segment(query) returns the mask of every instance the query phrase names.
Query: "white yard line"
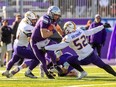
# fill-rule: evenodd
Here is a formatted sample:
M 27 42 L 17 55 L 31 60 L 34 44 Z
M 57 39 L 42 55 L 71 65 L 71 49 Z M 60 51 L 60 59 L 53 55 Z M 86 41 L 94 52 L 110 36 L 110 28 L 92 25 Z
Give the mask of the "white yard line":
M 102 86 L 100 87 L 107 85 L 107 86 L 110 85 L 108 86 L 112 85 L 116 85 L 116 83 L 110 83 L 104 84 L 105 83 L 101 84 L 92 84 L 82 85 L 84 84 L 80 85 L 76 85 L 68 86 L 62 86 L 65 87 L 89 87 L 98 86 Z

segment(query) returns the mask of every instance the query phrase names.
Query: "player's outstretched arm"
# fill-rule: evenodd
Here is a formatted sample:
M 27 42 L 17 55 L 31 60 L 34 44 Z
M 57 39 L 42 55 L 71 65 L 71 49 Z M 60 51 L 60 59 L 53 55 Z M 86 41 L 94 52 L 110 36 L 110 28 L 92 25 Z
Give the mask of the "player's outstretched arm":
M 85 32 L 86 36 L 89 36 L 94 34 L 100 31 L 105 28 L 110 28 L 111 27 L 109 23 L 106 23 L 102 25 L 91 29 L 90 30 L 86 30 Z
M 45 47 L 46 50 L 50 50 L 53 51 L 63 49 L 68 46 L 68 43 L 64 42 L 62 42 L 62 43 L 50 45 Z

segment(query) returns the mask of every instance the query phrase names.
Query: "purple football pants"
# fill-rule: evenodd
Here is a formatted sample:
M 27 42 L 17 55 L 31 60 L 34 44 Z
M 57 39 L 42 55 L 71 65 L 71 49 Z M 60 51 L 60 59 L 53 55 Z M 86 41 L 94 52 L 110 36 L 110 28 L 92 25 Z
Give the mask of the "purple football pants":
M 7 70 L 10 70 L 14 64 L 20 60 L 20 58 L 24 58 L 33 59 L 33 61 L 29 67 L 30 70 L 33 70 L 39 63 L 39 61 L 35 56 L 33 52 L 30 48 L 31 47 L 19 46 L 16 48 L 15 47 L 12 57 L 7 66 Z

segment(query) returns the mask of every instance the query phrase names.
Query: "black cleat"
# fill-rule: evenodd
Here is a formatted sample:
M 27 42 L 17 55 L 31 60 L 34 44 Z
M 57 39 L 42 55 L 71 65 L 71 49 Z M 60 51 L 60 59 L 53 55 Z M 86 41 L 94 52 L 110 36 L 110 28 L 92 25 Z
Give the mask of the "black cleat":
M 45 75 L 50 79 L 56 79 L 49 73 L 47 74 Z
M 52 76 L 56 76 L 56 74 L 52 73 L 54 72 L 49 71 Z
M 29 73 L 25 72 L 25 76 L 31 78 L 36 78 L 34 79 L 39 78 L 37 77 L 31 72 Z

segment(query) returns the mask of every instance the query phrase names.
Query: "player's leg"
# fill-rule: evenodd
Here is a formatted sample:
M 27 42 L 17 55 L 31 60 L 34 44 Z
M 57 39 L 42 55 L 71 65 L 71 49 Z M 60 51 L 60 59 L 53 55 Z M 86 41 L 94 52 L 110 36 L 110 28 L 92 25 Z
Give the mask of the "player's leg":
M 31 60 L 33 59 L 24 59 L 24 60 L 22 64 L 11 71 L 10 76 L 11 77 L 18 73 L 20 70 L 26 68 L 30 65 L 31 65 Z
M 101 46 L 102 48 L 101 44 L 96 44 L 96 46 L 97 52 L 99 57 L 101 57 Z
M 47 51 L 48 56 L 49 55 L 52 60 L 53 65 L 56 70 L 57 70 L 59 74 L 62 74 L 63 73 L 62 69 L 58 66 L 56 61 L 56 57 L 54 53 L 54 51 Z M 53 62 L 54 59 L 55 62 Z
M 54 79 L 54 77 L 48 72 L 46 64 L 45 55 L 45 54 L 42 50 L 38 49 L 38 47 L 36 45 L 32 44 L 32 48 L 35 55 L 36 55 L 37 59 L 41 61 L 42 65 L 42 67 L 46 75 L 49 79 Z
M 78 79 L 82 79 L 83 77 L 87 76 L 87 74 L 80 65 L 80 64 L 77 58 L 79 57 L 77 56 L 72 56 L 68 58 L 67 57 L 67 62 L 74 68 L 80 72 L 80 76 L 78 76 Z
M 8 63 L 6 69 L 6 71 L 2 73 L 2 76 L 5 76 L 9 78 L 9 72 L 13 65 L 17 62 L 18 62 L 19 58 L 20 60 L 19 56 L 17 56 L 15 52 L 14 52 L 12 56 L 12 58 Z
M 104 63 L 99 57 L 100 56 L 97 56 L 94 52 L 92 59 L 91 57 L 91 62 L 97 66 L 103 69 L 110 74 L 113 74 L 111 75 L 116 76 L 116 72 L 114 71 L 112 67 L 107 64 Z
M 25 72 L 25 76 L 28 77 L 33 78 L 37 78 L 32 72 L 32 71 L 39 63 L 40 62 L 36 59 L 32 59 L 31 62 L 30 66 L 29 64 L 28 66 L 29 66 L 27 71 Z M 28 62 L 27 61 L 27 63 L 28 63 Z
M 35 56 L 33 52 L 30 48 L 31 47 L 21 47 L 17 50 L 23 49 L 17 54 L 24 58 L 32 59 L 32 61 L 30 62 L 32 62 L 29 66 L 28 70 L 25 72 L 25 76 L 27 77 L 34 78 L 38 78 L 35 76 L 34 75 L 31 71 L 39 64 L 39 61 Z
M 59 74 L 62 74 L 63 73 L 62 69 L 58 66 L 56 60 L 56 56 L 54 52 L 55 51 L 47 51 L 48 56 L 50 57 L 53 63 L 54 68 L 58 71 Z M 51 42 L 47 45 L 51 45 L 57 43 L 53 41 L 49 41 Z
M 29 67 L 23 62 L 21 65 L 12 70 L 10 74 L 9 73 L 9 78 L 14 76 L 16 74 L 22 69 Z

